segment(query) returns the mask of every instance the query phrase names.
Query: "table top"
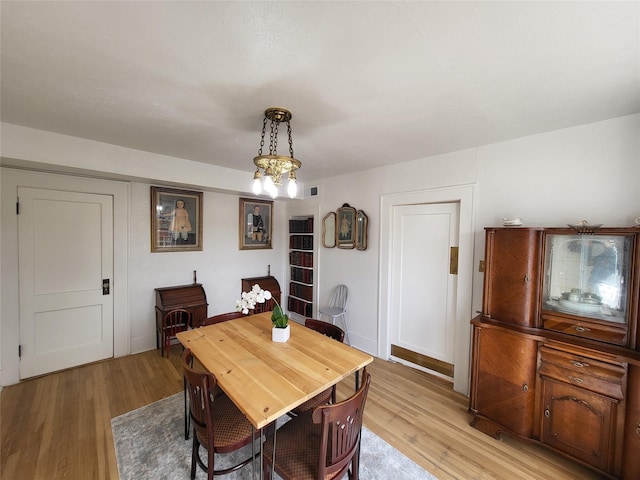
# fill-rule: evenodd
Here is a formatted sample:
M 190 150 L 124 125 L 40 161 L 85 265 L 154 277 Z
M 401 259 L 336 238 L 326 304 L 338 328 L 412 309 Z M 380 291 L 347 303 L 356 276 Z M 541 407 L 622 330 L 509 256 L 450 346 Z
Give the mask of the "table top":
M 289 322 L 291 330 L 290 339 L 284 343 L 272 342 L 271 337 L 271 312 L 265 312 L 178 333 L 177 337 L 185 348 L 189 348 L 202 365 L 216 376 L 219 385 L 256 428 L 262 428 L 301 404 L 372 362 L 372 356 L 323 335 L 293 321 Z

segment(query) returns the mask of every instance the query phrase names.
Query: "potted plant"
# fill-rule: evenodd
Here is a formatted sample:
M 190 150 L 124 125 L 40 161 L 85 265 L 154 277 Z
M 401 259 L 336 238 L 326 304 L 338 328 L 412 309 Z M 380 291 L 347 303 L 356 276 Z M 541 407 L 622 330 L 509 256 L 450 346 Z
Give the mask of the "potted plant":
M 276 305 L 273 310 L 271 318 L 273 326 L 272 331 L 272 340 L 275 342 L 285 342 L 289 339 L 290 335 L 290 327 L 288 323 L 289 319 L 287 315 L 283 311 L 281 307 L 278 303 L 274 298 Z
M 290 337 L 290 332 L 289 319 L 275 298 L 273 298 L 270 291 L 261 289 L 259 285 L 255 283 L 250 292 L 242 292 L 241 300 L 236 301 L 236 309 L 247 315 L 250 310 L 255 308 L 256 303 L 263 303 L 267 300 L 273 299 L 276 305 L 273 310 L 271 318 L 273 327 L 272 330 L 272 340 L 275 342 L 286 342 Z

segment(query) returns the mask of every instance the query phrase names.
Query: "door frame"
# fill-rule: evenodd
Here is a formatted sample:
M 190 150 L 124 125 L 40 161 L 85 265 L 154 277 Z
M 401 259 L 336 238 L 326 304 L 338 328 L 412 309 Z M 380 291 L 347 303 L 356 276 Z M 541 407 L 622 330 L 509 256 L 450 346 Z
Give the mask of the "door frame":
M 454 390 L 467 395 L 469 391 L 469 372 L 471 336 L 473 266 L 474 244 L 474 215 L 476 202 L 476 186 L 471 184 L 416 191 L 383 195 L 380 198 L 381 223 L 380 227 L 379 294 L 378 303 L 378 358 L 390 359 L 391 280 L 392 276 L 391 267 L 392 257 L 391 252 L 394 247 L 392 241 L 393 207 L 401 205 L 444 203 L 458 202 L 460 206 L 459 217 L 459 267 L 457 279 L 457 291 L 455 325 L 454 382 Z
M 0 312 L 0 385 L 10 385 L 20 382 L 18 348 L 20 338 L 19 311 L 19 267 L 17 262 L 18 254 L 18 218 L 16 214 L 17 186 L 110 195 L 113 197 L 113 217 L 114 257 L 112 290 L 114 297 L 113 315 L 114 343 L 114 358 L 130 354 L 130 329 L 128 287 L 128 254 L 130 187 L 128 183 L 110 180 L 104 180 L 68 175 L 27 170 L 4 166 L 0 167 L 2 192 L 0 205 L 2 210 L 1 255 L 2 268 L 1 273 L 2 289 L 1 294 L 2 308 Z

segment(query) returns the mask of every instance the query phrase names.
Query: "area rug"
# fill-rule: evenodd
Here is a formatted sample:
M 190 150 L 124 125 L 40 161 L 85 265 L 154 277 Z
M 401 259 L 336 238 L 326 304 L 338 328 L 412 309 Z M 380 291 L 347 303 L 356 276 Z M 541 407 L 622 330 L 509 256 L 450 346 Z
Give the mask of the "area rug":
M 121 480 L 190 480 L 192 440 L 184 440 L 184 413 L 183 394 L 180 393 L 112 419 L 111 421 L 118 467 Z M 438 480 L 369 430 L 363 427 L 362 436 L 360 476 L 361 480 Z M 236 459 L 247 458 L 251 453 L 251 445 L 234 453 L 216 456 L 216 467 L 221 468 L 225 465 L 232 465 Z M 220 478 L 227 480 L 250 480 L 252 470 L 250 465 L 238 471 Z M 206 474 L 198 467 L 196 479 L 206 479 Z

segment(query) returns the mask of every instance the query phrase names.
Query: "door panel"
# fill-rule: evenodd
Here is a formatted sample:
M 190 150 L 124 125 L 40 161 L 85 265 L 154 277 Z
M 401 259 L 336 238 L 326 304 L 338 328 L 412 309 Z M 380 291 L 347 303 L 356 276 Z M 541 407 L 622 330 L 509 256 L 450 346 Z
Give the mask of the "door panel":
M 455 307 L 456 303 L 455 275 L 450 274 L 450 247 L 458 245 L 458 203 L 453 203 L 439 204 L 409 205 L 395 206 L 393 213 L 393 235 L 391 313 L 391 344 L 397 346 L 396 351 L 405 349 L 430 358 L 451 364 L 454 360 Z
M 20 334 L 21 352 L 20 377 L 25 378 L 111 357 L 113 356 L 113 298 L 111 293 L 103 294 L 103 279 L 111 279 L 113 270 L 113 209 L 111 196 L 26 188 L 19 188 L 20 214 L 18 218 L 20 276 Z

